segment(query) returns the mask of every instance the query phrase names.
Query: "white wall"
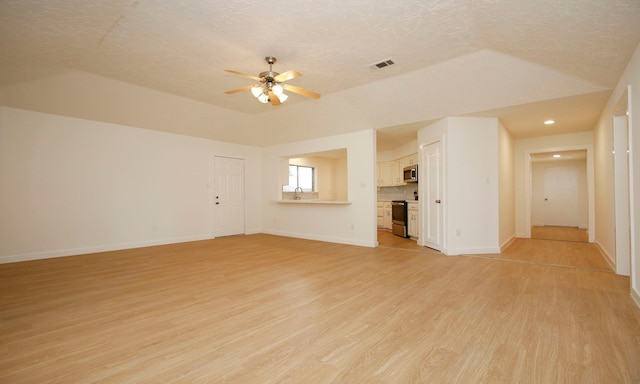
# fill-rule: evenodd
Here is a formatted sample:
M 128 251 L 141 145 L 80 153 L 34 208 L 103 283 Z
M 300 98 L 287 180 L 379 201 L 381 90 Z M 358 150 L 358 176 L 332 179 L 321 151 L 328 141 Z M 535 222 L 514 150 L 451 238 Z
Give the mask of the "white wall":
M 499 253 L 499 173 L 498 120 L 494 118 L 476 118 L 448 117 L 420 130 L 418 139 L 421 146 L 439 139 L 443 145 L 444 176 L 443 201 L 444 218 L 443 239 L 443 252 L 449 255 L 491 253 Z M 420 186 L 422 195 L 425 186 L 423 182 Z
M 635 226 L 635 230 L 631 235 L 632 250 L 631 265 L 631 295 L 640 307 L 640 255 L 638 248 L 640 241 L 640 187 L 636 187 L 640 179 L 640 136 L 639 132 L 640 116 L 640 43 L 636 49 L 628 65 L 615 88 L 594 130 L 596 174 L 596 205 L 597 217 L 596 228 L 598 240 L 601 246 L 611 259 L 615 261 L 615 214 L 613 182 L 614 173 L 613 158 L 611 154 L 613 147 L 613 125 L 614 109 L 630 85 L 630 103 L 629 103 L 631 188 L 631 220 Z
M 640 244 L 640 189 L 637 185 L 640 181 L 640 71 L 640 44 L 639 44 L 619 84 L 623 84 L 628 83 L 631 87 L 631 102 L 629 106 L 629 122 L 631 127 L 630 131 L 633 133 L 631 139 L 631 165 L 632 169 L 631 174 L 632 193 L 631 200 L 632 212 L 631 219 L 635 226 L 632 236 L 631 285 L 632 296 L 640 307 L 640 252 L 639 248 Z
M 348 162 L 346 158 L 336 159 L 335 166 L 335 181 L 336 179 L 335 198 L 336 200 L 345 201 L 349 199 L 348 194 Z
M 262 175 L 262 181 L 265 192 L 263 199 L 263 232 L 278 235 L 339 243 L 376 247 L 376 174 L 375 151 L 375 130 L 365 130 L 357 132 L 268 147 L 264 148 Z M 290 157 L 297 154 L 327 151 L 342 148 L 347 148 L 347 186 L 350 205 L 295 204 L 278 202 L 281 198 L 282 179 L 281 170 L 282 157 Z
M 501 247 L 505 246 L 514 238 L 516 233 L 515 226 L 515 174 L 514 141 L 511 135 L 500 122 L 499 125 L 498 137 L 499 175 L 499 243 Z
M 259 175 L 261 171 L 259 148 L 118 125 L 4 107 L 0 107 L 0 210 L 0 262 L 16 261 L 211 238 L 209 185 L 211 172 L 211 161 L 214 155 L 244 158 L 247 175 Z M 260 214 L 261 178 L 248 176 L 246 183 L 246 233 L 260 232 Z
M 590 165 L 589 157 L 593 158 L 593 135 L 590 131 L 581 133 L 561 135 L 539 137 L 527 139 L 517 139 L 514 143 L 515 169 L 515 191 L 516 213 L 516 233 L 518 237 L 530 237 L 530 228 L 531 224 L 530 211 L 531 207 L 530 194 L 530 154 L 562 150 L 584 149 L 588 151 L 587 167 L 588 177 L 588 185 L 589 191 L 593 191 L 593 170 Z M 593 236 L 593 223 L 589 223 L 590 236 Z M 590 221 L 593 221 L 594 209 L 590 208 Z M 590 207 L 594 198 L 593 193 L 590 193 L 589 202 Z
M 499 205 L 498 120 L 494 118 L 455 118 L 448 118 L 449 122 L 447 137 L 447 212 L 448 254 L 477 253 L 499 253 Z

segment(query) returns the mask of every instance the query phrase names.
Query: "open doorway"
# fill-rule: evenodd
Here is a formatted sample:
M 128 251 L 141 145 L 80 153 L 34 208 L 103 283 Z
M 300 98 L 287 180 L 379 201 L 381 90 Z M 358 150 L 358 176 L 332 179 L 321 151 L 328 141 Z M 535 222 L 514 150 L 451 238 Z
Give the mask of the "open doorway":
M 571 151 L 554 151 L 531 154 L 531 237 L 537 239 L 588 242 L 588 195 L 587 172 L 587 150 L 573 150 Z
M 595 241 L 595 235 L 593 230 L 595 226 L 594 169 L 593 148 L 590 144 L 577 146 L 542 148 L 525 152 L 526 157 L 524 198 L 526 202 L 524 216 L 527 224 L 525 238 L 532 238 L 534 233 L 538 236 L 554 236 L 551 240 L 577 241 L 572 239 L 573 233 L 569 236 L 563 233 L 568 231 L 545 231 L 543 235 L 536 233 L 537 227 L 567 227 L 561 229 L 576 228 L 582 230 L 579 235 L 583 238 L 585 230 L 587 235 L 587 242 L 591 243 Z M 544 181 L 546 177 L 549 182 L 550 191 L 545 191 Z M 574 209 L 570 214 L 563 211 L 565 205 Z M 545 196 L 546 193 L 574 196 L 570 198 L 564 196 L 558 197 L 554 195 Z M 541 169 L 550 168 L 548 177 Z M 564 167 L 572 168 L 574 170 L 562 169 Z M 567 176 L 567 172 L 573 172 L 571 176 Z M 560 206 L 559 213 L 556 207 Z M 566 221 L 568 216 L 571 221 Z M 536 175 L 534 181 L 534 171 Z

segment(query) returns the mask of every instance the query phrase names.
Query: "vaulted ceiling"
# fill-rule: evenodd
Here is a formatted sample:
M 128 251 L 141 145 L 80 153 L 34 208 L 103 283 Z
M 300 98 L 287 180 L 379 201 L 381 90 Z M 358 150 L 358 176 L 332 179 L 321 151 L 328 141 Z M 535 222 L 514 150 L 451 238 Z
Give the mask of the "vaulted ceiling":
M 264 1 L 180 0 L 3 0 L 0 4 L 0 88 L 56 75 L 73 69 L 192 99 L 249 115 L 266 114 L 298 104 L 319 102 L 293 93 L 283 106 L 275 107 L 257 102 L 248 91 L 228 96 L 224 91 L 252 84 L 252 80 L 224 72 L 224 68 L 255 75 L 268 69 L 264 56 L 277 56 L 274 71 L 296 70 L 304 75 L 289 83 L 321 93 L 323 99 L 348 96 L 349 90 L 383 84 L 390 90 L 374 96 L 388 105 L 411 103 L 418 96 L 431 106 L 444 104 L 429 114 L 381 122 L 394 132 L 410 132 L 427 120 L 453 113 L 474 116 L 497 116 L 516 137 L 590 130 L 640 40 L 640 2 L 636 0 L 476 0 L 328 0 Z M 467 86 L 477 84 L 489 96 L 511 94 L 513 85 L 518 82 L 518 97 L 493 103 L 470 102 L 453 109 L 443 103 L 457 103 L 454 97 L 457 78 Z M 372 69 L 371 64 L 390 58 L 396 63 L 383 69 Z M 547 117 L 559 121 L 554 131 L 540 125 Z M 437 84 L 440 79 L 449 79 L 446 84 Z M 414 89 L 418 83 L 424 92 Z

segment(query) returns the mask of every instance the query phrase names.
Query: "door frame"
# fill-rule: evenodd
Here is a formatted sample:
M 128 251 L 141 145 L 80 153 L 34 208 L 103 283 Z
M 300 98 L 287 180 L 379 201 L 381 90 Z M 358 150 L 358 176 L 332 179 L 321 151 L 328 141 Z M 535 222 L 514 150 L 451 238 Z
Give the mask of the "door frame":
M 631 149 L 631 138 L 632 134 L 629 114 L 630 96 L 630 86 L 628 86 L 624 93 L 620 98 L 613 112 L 612 125 L 614 157 L 614 204 L 615 226 L 615 272 L 621 275 L 630 276 L 632 269 L 632 242 L 634 227 L 632 222 L 633 214 L 631 197 L 633 188 L 632 178 Z
M 419 210 L 420 214 L 418 218 L 419 222 L 419 230 L 418 245 L 429 247 L 446 254 L 447 238 L 447 228 L 446 224 L 447 220 L 446 209 L 446 170 L 445 137 L 443 136 L 425 142 L 419 146 L 418 169 L 418 180 L 423 180 L 418 185 L 420 199 L 419 200 Z M 425 198 L 427 195 L 427 179 L 425 162 L 426 150 L 429 145 L 440 143 L 440 186 L 439 186 L 442 202 L 440 206 L 441 213 L 439 222 L 440 230 L 440 243 L 437 247 L 433 247 L 427 244 L 426 240 L 427 226 L 428 205 Z
M 532 165 L 531 154 L 581 150 L 586 150 L 587 154 L 587 173 L 586 178 L 587 178 L 588 222 L 588 241 L 592 244 L 595 240 L 595 201 L 594 164 L 593 145 L 588 145 L 583 145 L 560 147 L 540 148 L 528 150 L 524 152 L 525 169 L 524 182 L 525 180 L 524 197 L 525 204 L 524 217 L 526 225 L 525 232 L 525 238 L 531 238 L 532 213 Z
M 224 158 L 237 160 L 241 160 L 243 163 L 243 213 L 242 217 L 243 223 L 243 234 L 246 234 L 247 217 L 246 196 L 246 173 L 245 171 L 246 159 L 242 157 L 219 155 L 213 154 L 210 158 L 209 183 L 209 231 L 211 239 L 215 239 L 218 235 L 216 232 L 216 195 L 216 158 Z

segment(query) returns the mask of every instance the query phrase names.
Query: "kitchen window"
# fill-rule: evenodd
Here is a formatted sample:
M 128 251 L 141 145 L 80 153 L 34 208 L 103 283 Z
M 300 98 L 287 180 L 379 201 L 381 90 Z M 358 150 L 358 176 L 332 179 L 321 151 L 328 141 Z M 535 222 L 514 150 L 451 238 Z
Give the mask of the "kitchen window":
M 315 168 L 313 167 L 293 165 L 289 165 L 289 185 L 283 187 L 283 192 L 294 192 L 298 187 L 302 189 L 303 192 L 312 192 L 315 190 L 314 179 Z

